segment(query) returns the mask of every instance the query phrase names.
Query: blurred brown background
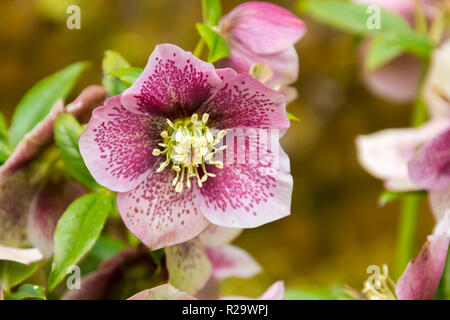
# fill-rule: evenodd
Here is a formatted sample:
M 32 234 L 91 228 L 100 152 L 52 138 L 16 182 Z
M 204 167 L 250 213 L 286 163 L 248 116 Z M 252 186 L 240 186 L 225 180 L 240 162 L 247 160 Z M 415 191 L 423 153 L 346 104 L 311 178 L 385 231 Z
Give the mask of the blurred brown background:
M 264 266 L 264 273 L 250 280 L 230 279 L 223 284 L 223 293 L 256 296 L 275 280 L 284 279 L 288 288 L 319 289 L 335 284 L 348 284 L 360 290 L 367 276 L 366 269 L 369 265 L 386 263 L 393 267 L 399 206 L 397 202 L 380 209 L 376 202 L 382 190 L 381 183 L 364 172 L 356 161 L 354 139 L 357 134 L 370 133 L 384 128 L 408 126 L 411 106 L 390 104 L 371 95 L 359 81 L 356 54 L 357 39 L 319 24 L 301 15 L 309 30 L 297 46 L 300 57 L 299 99 L 289 106 L 289 111 L 300 117 L 302 122 L 294 122 L 282 142 L 291 160 L 294 188 L 291 216 L 259 228 L 245 231 L 236 243 L 249 251 Z M 1 0 L 0 8 L 0 110 L 10 117 L 19 99 L 38 80 L 75 61 L 88 60 L 93 62 L 92 68 L 83 76 L 72 97 L 88 84 L 101 83 L 101 62 L 104 50 L 116 50 L 135 66 L 144 66 L 155 45 L 164 42 L 174 43 L 186 50 L 193 50 L 198 38 L 194 26 L 201 18 L 201 0 Z M 67 30 L 66 25 L 66 7 L 75 3 L 81 7 L 81 30 Z M 432 229 L 432 218 L 423 202 L 419 223 L 418 247 Z M 272 1 L 295 12 L 295 0 Z M 243 1 L 222 0 L 225 13 Z

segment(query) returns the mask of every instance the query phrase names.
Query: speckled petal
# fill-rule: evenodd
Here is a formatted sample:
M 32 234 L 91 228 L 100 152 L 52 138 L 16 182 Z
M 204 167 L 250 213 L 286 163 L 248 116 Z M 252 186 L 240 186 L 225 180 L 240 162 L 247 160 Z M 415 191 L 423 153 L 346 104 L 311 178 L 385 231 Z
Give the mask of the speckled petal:
M 141 184 L 131 191 L 126 193 L 119 193 L 117 201 L 119 211 L 124 222 L 130 231 L 146 245 L 154 250 L 163 247 L 178 244 L 194 238 L 196 236 L 207 227 L 208 223 L 201 213 L 197 205 L 193 190 L 185 188 L 182 193 L 177 193 L 172 183 L 174 176 L 173 171 L 167 169 L 160 173 L 153 171 L 148 176 Z
M 303 36 L 306 31 L 306 25 L 296 16 L 287 10 L 276 5 L 266 2 L 250 1 L 239 5 L 226 15 L 219 21 L 219 28 L 231 45 L 235 42 L 247 48 L 255 53 L 264 54 L 269 54 L 282 51 L 295 43 Z
M 405 271 L 398 281 L 396 287 L 396 295 L 401 300 L 426 300 L 434 298 L 444 269 L 449 245 L 449 237 L 437 235 L 428 236 L 428 240 L 424 245 L 421 251 L 417 257 L 409 263 Z
M 195 239 L 179 245 L 168 247 L 165 248 L 167 268 L 169 273 L 169 281 L 171 285 L 189 294 L 194 294 L 199 290 L 204 287 L 211 275 L 212 268 L 211 263 L 206 254 L 204 245 L 197 239 Z
M 233 69 L 219 69 L 217 72 L 223 80 L 221 89 L 201 108 L 201 112 L 207 112 L 215 128 L 222 129 L 245 127 L 258 128 L 287 129 L 290 124 L 286 114 L 286 97 L 281 93 L 271 89 L 261 83 L 249 74 L 243 73 L 238 75 Z
M 131 190 L 144 180 L 159 158 L 152 155 L 153 149 L 157 147 L 160 132 L 158 124 L 158 120 L 148 115 L 143 116 L 130 112 L 120 105 L 120 96 L 116 96 L 105 101 L 105 106 L 95 109 L 87 127 L 79 139 L 79 148 L 84 161 L 92 175 L 98 183 L 113 191 L 124 192 Z
M 230 277 L 249 278 L 254 276 L 262 271 L 262 268 L 255 259 L 242 249 L 232 245 L 228 245 L 223 247 L 211 248 L 213 247 L 206 248 L 206 253 L 212 265 L 212 276 L 217 279 L 224 279 Z
M 448 119 L 437 119 L 417 128 L 393 129 L 383 130 L 374 134 L 357 136 L 356 143 L 359 163 L 364 169 L 375 177 L 385 181 L 385 188 L 398 191 L 415 190 L 420 188 L 410 180 L 407 166 L 408 162 L 415 154 L 417 147 L 424 143 L 446 128 L 450 123 Z
M 213 65 L 202 61 L 191 54 L 172 44 L 160 44 L 155 47 L 143 72 L 134 84 L 123 93 L 121 100 L 124 107 L 133 112 L 142 114 L 155 113 L 159 114 L 172 113 L 177 113 L 184 115 L 198 108 L 215 92 L 220 85 L 220 79 L 216 74 Z
M 22 249 L 6 247 L 0 245 L 0 260 L 6 260 L 16 262 L 23 264 L 30 264 L 34 262 L 42 260 L 43 256 L 41 252 L 37 249 L 33 248 L 34 249 Z
M 128 300 L 196 300 L 195 298 L 175 288 L 169 284 L 165 284 L 151 289 L 145 290 L 129 298 Z
M 253 163 L 249 161 L 235 161 L 229 164 L 226 160 L 223 170 L 212 166 L 209 171 L 217 176 L 206 180 L 202 188 L 196 189 L 199 206 L 205 217 L 212 223 L 223 227 L 246 228 L 256 227 L 281 218 L 290 214 L 290 208 L 293 184 L 293 179 L 289 172 L 290 170 L 289 159 L 276 140 L 272 151 L 268 149 L 263 154 L 267 155 L 267 161 L 258 160 Z M 245 151 L 238 151 L 237 155 L 245 155 Z M 248 146 L 237 142 L 236 147 L 240 145 L 246 148 Z
M 424 145 L 420 149 L 410 161 L 408 165 L 410 175 L 412 180 L 421 187 L 427 189 L 438 190 L 446 187 L 450 185 L 450 127 L 449 127 Z

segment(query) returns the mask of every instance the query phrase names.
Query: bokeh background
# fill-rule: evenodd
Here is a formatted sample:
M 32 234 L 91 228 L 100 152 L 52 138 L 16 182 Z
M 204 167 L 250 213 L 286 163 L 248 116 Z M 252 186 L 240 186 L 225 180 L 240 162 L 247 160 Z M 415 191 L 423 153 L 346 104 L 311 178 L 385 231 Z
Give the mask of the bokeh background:
M 347 284 L 359 290 L 367 278 L 366 269 L 369 265 L 386 263 L 392 267 L 395 252 L 396 234 L 400 208 L 399 203 L 393 203 L 381 208 L 377 206 L 377 200 L 383 189 L 381 183 L 364 172 L 357 162 L 354 141 L 357 134 L 367 134 L 384 128 L 408 126 L 411 110 L 411 105 L 394 105 L 376 98 L 367 91 L 360 81 L 356 47 L 360 39 L 319 24 L 305 16 L 299 15 L 308 25 L 308 33 L 296 46 L 300 56 L 300 76 L 296 85 L 300 98 L 287 108 L 300 118 L 301 122 L 294 122 L 281 142 L 290 157 L 294 186 L 291 216 L 256 229 L 246 230 L 236 243 L 250 252 L 264 267 L 264 273 L 251 279 L 228 279 L 222 285 L 222 293 L 256 296 L 263 292 L 273 281 L 284 279 L 291 296 L 304 291 L 311 293 L 305 297 L 315 298 L 337 285 Z M 38 80 L 76 61 L 87 60 L 93 63 L 74 91 L 72 98 L 86 85 L 101 83 L 101 62 L 104 50 L 117 50 L 134 66 L 144 66 L 155 45 L 159 43 L 173 43 L 187 50 L 193 50 L 198 39 L 194 25 L 201 20 L 201 0 L 1 0 L 0 8 L 0 110 L 9 118 L 21 97 Z M 425 201 L 422 202 L 418 225 L 417 250 L 432 228 L 433 222 Z M 67 30 L 66 25 L 66 7 L 75 3 L 81 7 L 81 30 Z M 273 2 L 298 14 L 293 0 L 278 0 Z M 227 12 L 243 1 L 223 0 L 223 12 Z

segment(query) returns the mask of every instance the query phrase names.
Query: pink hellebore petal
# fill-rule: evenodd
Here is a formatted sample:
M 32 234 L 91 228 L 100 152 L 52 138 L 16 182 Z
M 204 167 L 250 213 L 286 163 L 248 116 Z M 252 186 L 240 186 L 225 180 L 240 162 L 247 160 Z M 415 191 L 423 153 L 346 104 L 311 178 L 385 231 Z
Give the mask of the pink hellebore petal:
M 424 245 L 418 256 L 409 263 L 405 271 L 398 281 L 396 287 L 396 291 L 397 297 L 401 300 L 420 300 L 433 299 L 436 294 L 442 275 L 447 259 L 447 255 L 450 242 L 450 211 L 447 207 L 447 211 L 440 217 L 432 235 L 428 236 L 428 240 Z
M 263 175 L 258 169 L 267 169 L 265 165 L 246 163 L 234 166 L 219 162 L 214 151 L 207 158 L 202 152 L 215 149 L 216 143 L 221 143 L 224 134 L 235 129 L 259 129 L 274 130 L 282 134 L 289 126 L 285 108 L 286 96 L 265 86 L 248 74 L 238 74 L 231 69 L 214 69 L 213 65 L 204 62 L 173 45 L 163 44 L 156 47 L 139 79 L 120 96 L 108 99 L 103 107 L 96 109 L 79 141 L 81 154 L 88 168 L 98 183 L 119 193 L 117 199 L 119 211 L 126 225 L 140 240 L 153 249 L 182 243 L 195 237 L 207 227 L 209 221 L 225 227 L 253 227 L 289 215 L 292 185 L 287 156 L 279 150 L 278 139 L 272 144 L 280 155 L 280 168 L 271 175 Z M 201 149 L 193 145 L 194 127 L 199 125 L 203 129 L 194 133 L 203 135 L 201 140 L 206 146 Z M 272 152 L 273 159 L 278 153 Z
M 212 264 L 212 277 L 219 280 L 230 277 L 249 278 L 254 276 L 262 271 L 261 267 L 252 256 L 251 256 L 245 251 L 232 245 L 228 245 L 220 248 L 206 248 L 206 253 Z
M 428 73 L 424 93 L 429 111 L 433 117 L 450 117 L 450 39 L 441 46 L 441 47 L 434 51 L 431 67 Z
M 42 260 L 43 256 L 41 252 L 37 249 L 22 249 L 6 247 L 0 245 L 0 260 L 6 260 L 28 265 L 34 262 Z
M 195 300 L 197 299 L 179 290 L 169 284 L 165 284 L 151 289 L 145 290 L 129 298 L 128 300 Z
M 43 146 L 47 144 L 53 135 L 53 124 L 58 115 L 60 115 L 64 110 L 64 105 L 63 100 L 58 100 L 51 109 L 50 113 L 29 132 L 24 137 L 19 143 L 9 158 L 0 168 L 0 181 L 4 181 L 8 176 L 25 165 L 28 161 L 39 153 L 43 147 Z
M 359 162 L 364 169 L 377 178 L 384 180 L 386 189 L 399 191 L 416 190 L 421 188 L 414 184 L 409 177 L 408 170 L 408 162 L 415 154 L 417 148 L 443 130 L 450 124 L 450 120 L 444 119 L 435 119 L 418 128 L 396 129 L 389 129 L 368 135 L 361 135 L 356 138 L 356 143 Z
M 246 297 L 236 296 L 231 296 L 223 297 L 220 299 L 225 300 L 281 300 L 283 299 L 285 294 L 285 290 L 284 281 L 277 281 L 270 287 L 265 291 L 265 293 L 258 298 L 254 299 Z
M 446 260 L 450 237 L 444 236 L 433 235 L 428 237 L 428 241 L 424 245 L 421 251 L 417 257 L 409 263 L 405 271 L 398 281 L 396 287 L 396 295 L 401 300 L 422 300 L 433 299 L 436 293 L 444 268 Z
M 411 178 L 415 183 L 425 189 L 438 190 L 446 187 L 450 185 L 450 126 L 447 129 L 440 133 L 435 137 L 424 145 L 420 149 L 411 160 L 408 165 Z

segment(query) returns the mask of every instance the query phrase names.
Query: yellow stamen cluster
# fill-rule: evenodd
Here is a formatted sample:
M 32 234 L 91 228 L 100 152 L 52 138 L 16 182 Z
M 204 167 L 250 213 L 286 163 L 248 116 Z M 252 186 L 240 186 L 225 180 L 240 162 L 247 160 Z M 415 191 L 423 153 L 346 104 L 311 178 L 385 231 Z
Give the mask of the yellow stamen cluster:
M 395 291 L 395 285 L 394 281 L 390 278 L 388 269 L 388 265 L 382 265 L 382 272 L 376 275 L 375 279 L 367 280 L 364 284 L 364 289 L 361 291 L 364 293 L 368 300 L 396 300 Z
M 164 149 L 154 148 L 153 153 L 154 157 L 163 154 L 167 157 L 160 165 L 156 172 L 162 172 L 165 168 L 171 164 L 171 169 L 175 171 L 176 175 L 172 182 L 175 187 L 176 192 L 182 192 L 185 184 L 189 189 L 191 186 L 190 178 L 195 177 L 200 188 L 208 177 L 215 177 L 214 174 L 207 172 L 206 168 L 206 164 L 214 165 L 219 168 L 223 168 L 223 162 L 214 160 L 213 159 L 217 151 L 225 150 L 226 146 L 216 147 L 221 141 L 226 134 L 225 130 L 219 131 L 215 138 L 207 125 L 209 115 L 205 112 L 200 120 L 198 114 L 194 114 L 189 118 L 183 119 L 179 119 L 173 122 L 167 119 L 168 128 L 161 133 L 164 142 L 157 144 Z M 203 173 L 201 177 L 199 172 L 200 168 Z

